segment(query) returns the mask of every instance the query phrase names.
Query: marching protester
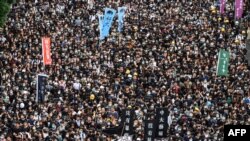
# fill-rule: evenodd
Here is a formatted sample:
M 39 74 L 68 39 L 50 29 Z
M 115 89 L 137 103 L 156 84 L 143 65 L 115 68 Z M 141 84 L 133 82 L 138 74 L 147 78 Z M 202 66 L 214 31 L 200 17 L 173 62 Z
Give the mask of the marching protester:
M 1 140 L 30 140 L 89 141 L 109 141 L 118 139 L 125 130 L 121 123 L 123 115 L 122 109 L 135 109 L 135 119 L 133 123 L 133 140 L 140 141 L 144 139 L 144 121 L 146 112 L 161 107 L 167 108 L 171 114 L 167 117 L 169 126 L 166 140 L 223 140 L 223 124 L 250 124 L 250 118 L 249 81 L 250 75 L 248 63 L 244 56 L 247 54 L 247 49 L 246 39 L 249 39 L 249 25 L 246 17 L 248 12 L 243 12 L 243 18 L 238 20 L 234 16 L 234 2 L 228 1 L 225 6 L 225 14 L 220 14 L 217 0 L 190 1 L 182 0 L 173 1 L 167 0 L 102 0 L 98 1 L 90 0 L 38 0 L 34 1 L 18 0 L 16 4 L 12 5 L 12 10 L 0 36 L 0 135 Z M 116 9 L 122 6 L 126 7 L 123 30 L 118 32 L 117 16 L 115 17 L 108 36 L 100 41 L 98 14 L 102 14 L 105 7 Z M 227 76 L 220 76 L 216 75 L 218 55 L 221 48 L 230 52 L 230 58 Z M 51 44 L 51 65 L 44 65 L 42 51 L 42 37 L 49 37 Z M 41 102 L 37 102 L 37 75 L 41 73 L 48 76 L 43 98 L 38 98 Z

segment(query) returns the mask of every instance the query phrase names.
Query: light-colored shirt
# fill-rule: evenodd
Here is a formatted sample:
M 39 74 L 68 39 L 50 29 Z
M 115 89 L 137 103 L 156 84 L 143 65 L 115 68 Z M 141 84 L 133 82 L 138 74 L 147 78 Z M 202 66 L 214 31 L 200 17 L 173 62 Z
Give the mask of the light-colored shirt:
M 250 28 L 248 28 L 247 33 L 247 39 L 250 40 Z
M 75 83 L 74 82 L 73 87 L 75 90 L 80 90 L 82 86 L 80 83 Z

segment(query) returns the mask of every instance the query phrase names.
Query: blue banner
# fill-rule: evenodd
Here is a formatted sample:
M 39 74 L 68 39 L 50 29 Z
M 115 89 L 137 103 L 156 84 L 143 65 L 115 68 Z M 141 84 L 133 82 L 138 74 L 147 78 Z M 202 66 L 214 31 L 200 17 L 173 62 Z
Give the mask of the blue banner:
M 38 74 L 37 77 L 37 81 L 36 96 L 36 102 L 43 102 L 44 100 L 44 95 L 46 91 L 46 90 L 45 86 L 46 88 L 47 75 L 42 74 Z
M 105 36 L 103 37 L 107 37 L 109 35 L 110 27 L 111 29 L 113 19 L 116 13 L 116 10 L 109 8 L 105 8 L 105 13 L 102 26 L 102 34 Z
M 123 20 L 125 13 L 125 12 L 127 8 L 125 7 L 118 7 L 118 32 L 121 32 L 123 29 L 124 21 Z
M 104 17 L 103 15 L 98 15 L 99 20 L 99 24 L 100 38 L 99 36 L 100 40 L 101 40 L 105 38 L 105 36 L 103 34 L 102 30 Z

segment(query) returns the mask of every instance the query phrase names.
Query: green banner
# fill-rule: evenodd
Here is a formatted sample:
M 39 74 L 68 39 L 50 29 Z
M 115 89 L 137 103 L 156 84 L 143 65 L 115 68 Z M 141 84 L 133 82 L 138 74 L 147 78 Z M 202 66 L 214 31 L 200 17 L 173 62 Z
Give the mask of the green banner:
M 221 49 L 219 53 L 217 65 L 217 70 L 216 72 L 217 76 L 228 76 L 228 68 L 229 64 L 230 56 L 228 51 L 224 50 Z

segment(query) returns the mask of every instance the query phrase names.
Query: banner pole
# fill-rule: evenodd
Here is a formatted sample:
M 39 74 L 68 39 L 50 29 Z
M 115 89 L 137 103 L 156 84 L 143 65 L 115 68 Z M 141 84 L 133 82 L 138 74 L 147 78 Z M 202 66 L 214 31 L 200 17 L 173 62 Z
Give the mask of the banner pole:
M 122 132 L 121 133 L 121 137 L 123 134 L 125 125 L 125 121 L 123 124 Z

